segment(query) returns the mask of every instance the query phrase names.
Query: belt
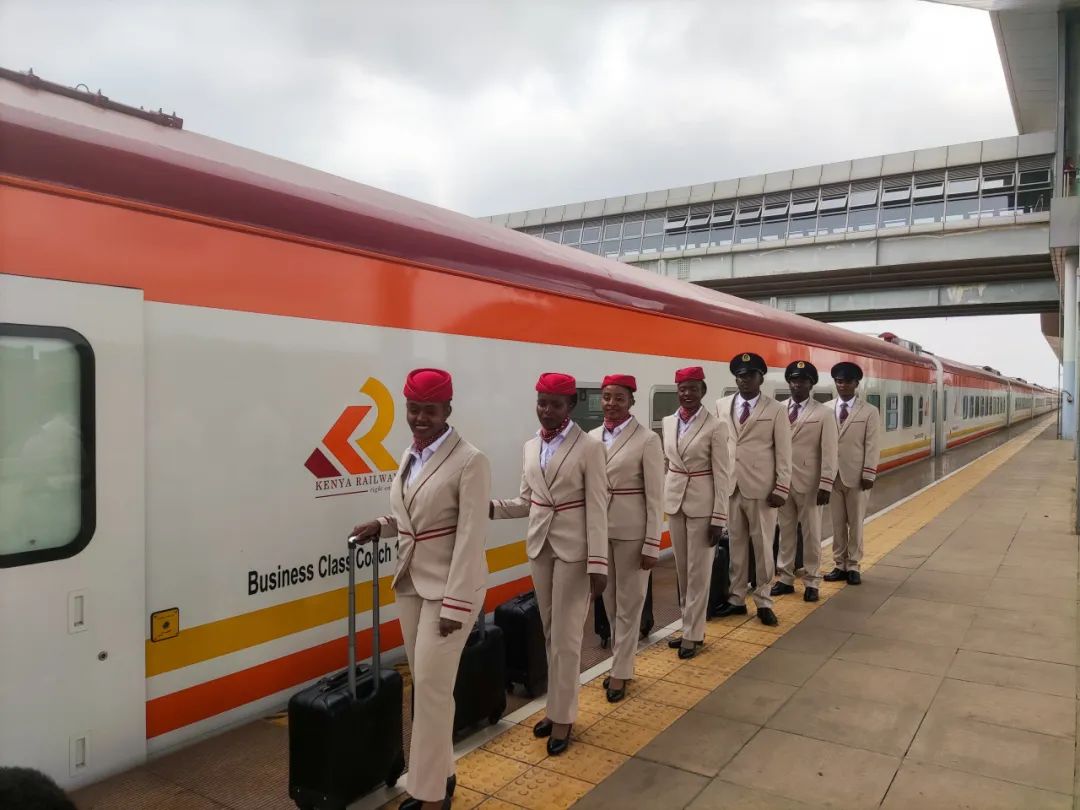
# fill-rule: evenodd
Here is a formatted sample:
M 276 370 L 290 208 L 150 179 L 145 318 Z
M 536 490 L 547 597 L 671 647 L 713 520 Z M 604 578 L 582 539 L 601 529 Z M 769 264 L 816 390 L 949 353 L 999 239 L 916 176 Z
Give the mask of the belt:
M 415 534 L 405 531 L 399 531 L 399 534 L 409 537 L 418 542 L 444 537 L 456 533 L 457 525 L 429 530 Z
M 613 495 L 644 495 L 645 491 L 644 488 L 624 488 L 618 489 L 610 488 L 609 493 Z
M 553 504 L 532 500 L 530 501 L 533 505 L 551 509 L 556 513 L 570 509 L 583 508 L 585 504 L 585 499 L 581 499 L 557 504 Z
M 706 476 L 711 477 L 713 473 L 712 469 L 696 471 L 690 471 L 680 470 L 676 468 L 671 468 L 670 471 L 679 474 L 689 477 L 704 477 Z

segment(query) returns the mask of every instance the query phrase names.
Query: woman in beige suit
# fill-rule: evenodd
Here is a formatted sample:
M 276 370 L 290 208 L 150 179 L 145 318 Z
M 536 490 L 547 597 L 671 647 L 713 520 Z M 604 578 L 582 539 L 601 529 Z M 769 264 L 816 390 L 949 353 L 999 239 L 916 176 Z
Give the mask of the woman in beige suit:
M 491 473 L 488 459 L 446 424 L 451 412 L 452 381 L 448 372 L 432 369 L 410 371 L 405 384 L 406 417 L 415 441 L 405 452 L 391 490 L 391 515 L 354 527 L 352 534 L 365 543 L 380 537 L 398 537 L 397 569 L 393 581 L 403 638 L 413 681 L 414 707 L 407 784 L 408 798 L 400 806 L 405 810 L 431 810 L 449 808 L 455 785 L 452 734 L 455 709 L 453 694 L 459 661 L 469 630 L 483 605 L 488 572 L 485 554 L 487 517 Z
M 536 737 L 548 737 L 547 750 L 552 757 L 568 750 L 571 730 L 577 714 L 581 648 L 590 597 L 602 594 L 608 578 L 608 533 L 607 514 L 609 495 L 603 444 L 583 432 L 570 418 L 577 399 L 576 379 L 566 374 L 544 373 L 538 380 L 536 412 L 542 429 L 524 447 L 520 493 L 518 498 L 492 501 L 491 514 L 494 519 L 529 517 L 526 545 L 546 639 L 549 670 L 547 716 L 534 727 Z
M 601 392 L 604 424 L 589 433 L 604 445 L 611 500 L 608 508 L 609 564 L 608 583 L 603 595 L 605 610 L 613 619 L 613 663 L 610 677 L 604 681 L 608 702 L 618 702 L 626 696 L 626 684 L 633 676 L 638 634 L 650 571 L 655 565 L 659 554 L 663 504 L 664 459 L 660 439 L 655 433 L 639 424 L 629 411 L 635 402 L 636 379 L 629 375 L 609 375 L 603 380 Z

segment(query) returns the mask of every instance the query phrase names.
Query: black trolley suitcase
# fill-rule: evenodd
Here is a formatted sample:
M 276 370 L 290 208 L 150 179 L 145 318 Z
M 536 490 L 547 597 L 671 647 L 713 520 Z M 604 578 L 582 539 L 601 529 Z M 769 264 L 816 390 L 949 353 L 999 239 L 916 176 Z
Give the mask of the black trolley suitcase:
M 601 647 L 605 649 L 609 647 L 612 633 L 610 622 L 604 605 L 602 596 L 596 596 L 594 600 L 594 631 L 601 641 Z M 652 581 L 652 572 L 649 573 L 646 595 L 643 607 L 639 630 L 642 639 L 647 638 L 655 625 L 653 610 Z
M 348 571 L 348 670 L 325 678 L 294 695 L 288 704 L 289 742 L 289 795 L 302 810 L 343 810 L 349 804 L 382 783 L 392 787 L 405 770 L 402 730 L 403 684 L 401 674 L 392 669 L 381 670 L 378 585 L 378 541 L 373 545 L 373 650 L 371 666 L 356 666 L 355 575 L 357 541 L 351 536 L 348 543 L 350 561 Z
M 455 712 L 453 728 L 455 734 L 463 730 L 477 725 L 484 720 L 493 726 L 501 719 L 506 707 L 506 655 L 503 630 L 496 625 L 487 622 L 482 610 L 475 626 L 471 631 L 461 656 L 454 690 Z
M 495 623 L 503 632 L 506 654 L 506 688 L 511 691 L 514 683 L 521 683 L 531 698 L 546 691 L 548 672 L 545 639 L 539 607 L 535 592 L 527 592 L 511 599 L 498 606 L 495 611 Z
M 706 614 L 708 618 L 713 618 L 722 607 L 728 603 L 730 594 L 730 549 L 728 536 L 725 530 L 722 538 L 715 547 L 711 570 L 709 595 Z

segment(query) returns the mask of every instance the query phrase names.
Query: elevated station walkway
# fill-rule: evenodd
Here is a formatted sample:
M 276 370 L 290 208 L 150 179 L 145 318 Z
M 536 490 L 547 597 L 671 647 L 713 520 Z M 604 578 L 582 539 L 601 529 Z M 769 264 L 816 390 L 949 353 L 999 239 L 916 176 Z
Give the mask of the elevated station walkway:
M 751 616 L 708 622 L 705 650 L 689 662 L 680 662 L 661 640 L 677 628 L 670 569 L 658 569 L 655 600 L 658 629 L 638 655 L 638 677 L 621 704 L 607 704 L 600 683 L 608 664 L 591 631 L 586 633 L 584 686 L 575 744 L 563 757 L 551 758 L 530 732 L 544 705 L 519 698 L 503 722 L 459 742 L 457 810 L 582 807 L 700 808 L 869 807 L 1072 807 L 1076 793 L 1077 665 L 1077 537 L 1070 532 L 1075 474 L 1068 443 L 1055 440 L 1052 421 L 1008 437 L 995 449 L 924 490 L 930 470 L 906 471 L 883 478 L 876 516 L 867 526 L 866 569 L 861 587 L 825 584 L 818 604 L 803 603 L 800 593 L 776 600 L 779 628 L 765 628 Z M 79 792 L 74 797 L 80 808 L 206 809 L 288 808 L 285 723 L 280 717 L 251 723 Z M 401 796 L 384 790 L 355 803 L 357 809 L 396 807 Z

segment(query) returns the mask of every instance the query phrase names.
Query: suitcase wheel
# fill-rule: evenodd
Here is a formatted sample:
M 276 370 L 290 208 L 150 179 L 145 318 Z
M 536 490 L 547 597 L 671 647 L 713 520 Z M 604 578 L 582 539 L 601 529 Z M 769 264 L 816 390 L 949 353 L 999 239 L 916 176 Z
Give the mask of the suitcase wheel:
M 600 645 L 602 649 L 607 649 L 610 644 L 610 637 L 601 637 L 600 641 Z
M 392 764 L 386 779 L 385 783 L 388 788 L 394 787 L 405 770 L 405 762 L 404 755 L 402 752 Z

